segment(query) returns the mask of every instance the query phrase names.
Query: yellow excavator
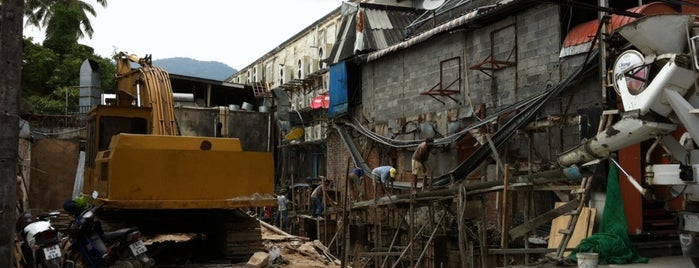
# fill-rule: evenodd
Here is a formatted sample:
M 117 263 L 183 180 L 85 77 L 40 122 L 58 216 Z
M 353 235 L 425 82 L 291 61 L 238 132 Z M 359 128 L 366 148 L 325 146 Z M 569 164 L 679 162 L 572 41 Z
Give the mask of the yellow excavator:
M 272 153 L 243 151 L 239 138 L 229 138 L 181 136 L 175 116 L 173 94 L 168 73 L 161 68 L 153 65 L 150 56 L 143 58 L 121 52 L 115 57 L 117 64 L 116 85 L 116 103 L 94 107 L 88 115 L 83 195 L 92 197 L 95 203 L 102 205 L 101 219 L 114 225 L 138 226 L 145 235 L 163 233 L 192 233 L 201 234 L 228 258 L 246 258 L 262 248 L 259 222 L 241 209 L 275 205 L 274 192 L 274 162 Z M 132 69 L 132 63 L 137 63 L 140 67 Z

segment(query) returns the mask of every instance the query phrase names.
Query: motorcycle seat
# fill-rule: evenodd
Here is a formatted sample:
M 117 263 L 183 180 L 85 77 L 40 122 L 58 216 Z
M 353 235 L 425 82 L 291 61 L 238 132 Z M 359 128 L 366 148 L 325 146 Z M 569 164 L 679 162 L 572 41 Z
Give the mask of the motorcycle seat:
M 139 231 L 138 227 L 133 227 L 129 228 L 125 228 L 113 231 L 108 232 L 104 232 L 103 237 L 103 238 L 107 244 L 111 244 L 120 240 L 124 238 L 126 234 L 130 233 L 134 231 Z

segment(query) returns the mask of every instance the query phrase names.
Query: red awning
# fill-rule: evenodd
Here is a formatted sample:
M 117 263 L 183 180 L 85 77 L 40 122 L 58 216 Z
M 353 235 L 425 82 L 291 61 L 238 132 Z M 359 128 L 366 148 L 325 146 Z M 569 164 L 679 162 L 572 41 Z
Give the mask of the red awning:
M 595 37 L 598 26 L 598 20 L 595 20 L 580 24 L 569 31 L 563 43 L 563 48 L 569 47 L 589 42 Z M 672 13 L 673 14 L 677 13 L 676 10 L 667 4 L 659 2 L 655 2 L 635 7 L 627 10 L 631 12 L 647 15 L 662 14 Z M 637 18 L 619 15 L 612 15 L 610 26 L 612 31 L 635 20 Z

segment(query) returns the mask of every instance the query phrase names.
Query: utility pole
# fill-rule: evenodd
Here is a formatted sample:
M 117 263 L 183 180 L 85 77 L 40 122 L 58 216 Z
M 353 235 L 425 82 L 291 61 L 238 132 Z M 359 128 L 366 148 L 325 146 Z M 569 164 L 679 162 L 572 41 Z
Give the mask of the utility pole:
M 2 0 L 0 7 L 0 71 L 0 119 L 0 267 L 13 267 L 14 229 L 16 215 L 16 185 L 19 131 L 19 112 L 21 76 L 21 66 L 23 39 L 22 30 L 23 24 L 24 0 Z

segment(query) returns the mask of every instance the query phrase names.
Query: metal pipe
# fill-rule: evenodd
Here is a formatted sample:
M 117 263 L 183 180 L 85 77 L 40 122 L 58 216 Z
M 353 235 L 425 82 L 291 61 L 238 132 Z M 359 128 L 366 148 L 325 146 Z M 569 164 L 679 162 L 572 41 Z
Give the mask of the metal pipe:
M 586 142 L 564 153 L 558 157 L 558 164 L 564 167 L 576 164 L 581 164 L 600 159 L 608 158 L 610 153 L 626 147 L 672 131 L 676 129 L 676 125 L 650 121 L 634 117 L 632 116 L 625 116 L 618 122 L 605 130 Z
M 609 158 L 625 175 L 627 179 L 631 184 L 643 197 L 647 199 L 652 200 L 654 199 L 652 194 L 651 192 L 644 188 L 636 181 L 634 177 L 627 173 L 620 165 L 617 161 L 612 158 Z

